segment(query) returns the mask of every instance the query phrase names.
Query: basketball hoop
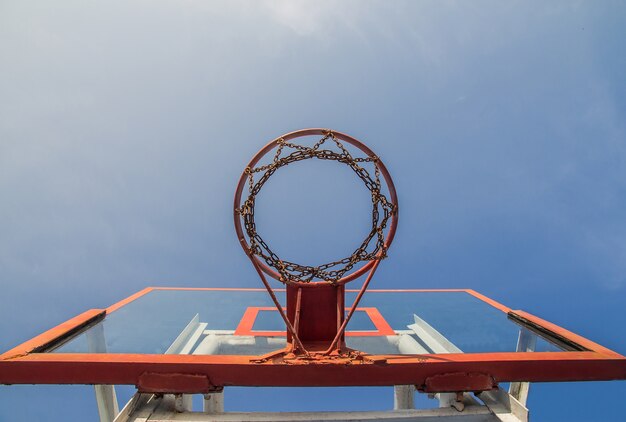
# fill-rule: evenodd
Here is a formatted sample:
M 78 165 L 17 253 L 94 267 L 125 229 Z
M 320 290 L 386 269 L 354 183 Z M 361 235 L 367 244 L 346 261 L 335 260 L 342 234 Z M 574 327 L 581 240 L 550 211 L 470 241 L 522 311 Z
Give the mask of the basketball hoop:
M 254 266 L 279 313 L 286 324 L 288 345 L 283 353 L 291 353 L 295 356 L 317 357 L 323 359 L 330 355 L 345 356 L 351 353 L 345 346 L 345 330 L 373 276 L 381 260 L 386 257 L 397 227 L 398 207 L 396 191 L 389 173 L 379 157 L 358 140 L 339 132 L 319 128 L 300 130 L 286 134 L 270 142 L 256 154 L 242 173 L 236 190 L 234 202 L 234 219 L 236 232 L 241 245 Z M 318 266 L 301 265 L 279 258 L 256 231 L 255 212 L 256 196 L 270 177 L 280 168 L 289 164 L 308 159 L 332 160 L 350 167 L 363 182 L 372 195 L 372 228 L 360 246 L 348 257 Z M 367 272 L 369 273 L 347 315 L 345 313 L 345 284 Z M 286 284 L 287 308 L 285 312 L 266 278 L 265 274 Z M 291 140 L 309 136 L 322 136 L 313 146 L 300 145 Z M 356 158 L 343 146 L 342 141 L 359 149 L 365 156 Z M 263 157 L 275 149 L 271 163 L 257 166 Z M 381 173 L 387 186 L 390 199 L 382 192 Z M 374 167 L 374 177 L 367 171 L 363 163 L 371 163 Z M 332 142 L 335 150 L 322 148 L 328 141 Z M 248 184 L 248 197 L 242 201 L 243 190 Z M 359 262 L 365 262 L 362 266 L 350 273 Z M 254 179 L 255 174 L 260 174 L 258 181 Z M 369 247 L 375 238 L 375 247 Z M 283 156 L 283 151 L 292 150 Z
M 234 202 L 234 216 L 236 232 L 241 245 L 254 262 L 268 275 L 286 284 L 298 285 L 316 283 L 343 284 L 361 276 L 373 267 L 374 262 L 385 258 L 396 231 L 398 212 L 397 197 L 392 179 L 382 161 L 366 146 L 359 141 L 345 134 L 325 129 L 305 129 L 286 134 L 270 142 L 254 156 L 242 174 L 237 187 Z M 335 161 L 348 166 L 362 180 L 372 197 L 372 228 L 362 243 L 350 256 L 318 266 L 302 265 L 284 260 L 277 256 L 256 231 L 254 210 L 257 196 L 268 179 L 280 168 L 289 164 L 309 159 L 315 159 Z M 322 136 L 313 146 L 305 146 L 289 141 L 312 135 Z M 341 141 L 358 148 L 366 157 L 354 157 L 344 146 Z M 256 167 L 263 157 L 275 149 L 273 160 L 268 164 Z M 383 193 L 380 178 L 381 173 L 389 192 L 390 199 Z M 371 162 L 375 168 L 373 177 L 362 164 Z M 248 184 L 248 196 L 242 200 L 244 189 Z M 366 262 L 360 267 L 350 273 L 359 262 Z M 322 148 L 329 143 L 337 149 Z M 373 242 L 375 247 L 368 249 Z M 254 179 L 258 173 L 258 181 Z

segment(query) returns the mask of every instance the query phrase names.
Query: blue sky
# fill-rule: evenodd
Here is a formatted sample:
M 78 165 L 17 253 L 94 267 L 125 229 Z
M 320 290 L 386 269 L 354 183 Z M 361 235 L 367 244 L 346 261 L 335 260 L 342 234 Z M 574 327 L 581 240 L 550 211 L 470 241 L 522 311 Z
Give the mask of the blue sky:
M 0 349 L 4 350 L 89 308 L 104 307 L 148 285 L 257 287 L 259 282 L 237 243 L 232 225 L 231 203 L 237 177 L 260 145 L 285 132 L 311 126 L 330 127 L 362 139 L 382 157 L 394 177 L 402 206 L 399 231 L 388 260 L 382 264 L 372 287 L 473 288 L 516 309 L 524 309 L 626 354 L 624 335 L 626 288 L 626 59 L 624 49 L 626 9 L 621 2 L 434 2 L 217 2 L 189 1 L 71 2 L 4 1 L 0 5 L 0 276 L 3 292 L 0 313 Z M 312 163 L 293 170 L 294 178 L 334 207 L 332 214 L 308 197 L 284 210 L 282 217 L 314 211 L 296 240 L 289 229 L 299 222 L 270 216 L 290 180 L 283 178 L 265 192 L 266 225 L 277 243 L 317 258 L 327 238 L 318 235 L 320 224 L 349 247 L 363 236 L 351 230 L 367 218 L 362 188 L 332 166 L 319 173 Z M 626 391 L 625 382 L 532 386 L 529 405 L 536 420 L 558 420 L 566 411 L 568 420 L 617 420 L 620 406 L 598 406 Z M 37 419 L 45 414 L 59 418 L 69 410 L 58 403 L 72 403 L 71 417 L 96 414 L 90 387 L 0 387 L 0 420 L 12 420 L 16 410 Z M 567 409 L 553 404 L 565 402 L 582 404 Z M 41 406 L 29 406 L 35 393 Z

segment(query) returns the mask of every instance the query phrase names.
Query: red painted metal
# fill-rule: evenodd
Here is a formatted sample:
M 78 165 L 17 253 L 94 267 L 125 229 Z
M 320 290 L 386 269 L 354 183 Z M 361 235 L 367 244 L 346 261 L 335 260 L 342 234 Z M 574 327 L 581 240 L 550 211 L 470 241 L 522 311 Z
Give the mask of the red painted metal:
M 45 347 L 46 345 L 51 344 L 56 340 L 62 338 L 77 329 L 88 324 L 92 321 L 103 318 L 106 311 L 99 309 L 92 309 L 81 314 L 35 337 L 0 355 L 0 361 L 27 355 Z
M 274 291 L 269 284 L 262 269 L 250 250 L 244 249 L 248 257 L 251 261 L 269 295 L 281 317 L 285 323 L 287 331 L 290 337 L 289 346 L 284 352 L 296 352 L 308 356 L 309 354 L 299 338 L 297 333 L 292 323 L 287 316 L 286 312 L 284 311 L 279 302 Z
M 265 363 L 255 363 L 256 356 L 145 355 L 115 354 L 33 354 L 0 362 L 0 384 L 122 384 L 139 385 L 141 376 L 145 373 L 205 375 L 216 386 L 376 386 L 406 384 L 413 384 L 427 392 L 426 379 L 451 373 L 486 374 L 492 377 L 496 383 L 512 381 L 581 381 L 626 379 L 626 361 L 624 357 L 607 356 L 594 352 L 521 352 L 515 353 L 429 355 L 391 355 L 369 356 L 370 360 L 362 361 L 334 363 L 330 360 L 319 364 L 269 361 Z M 468 375 L 467 391 L 479 391 L 484 385 L 484 380 L 476 380 Z M 171 384 L 164 381 L 161 386 L 152 384 L 153 391 L 170 392 Z M 448 387 L 439 382 L 436 387 L 439 391 Z M 456 376 L 450 388 L 457 386 L 460 381 Z
M 110 313 L 124 306 L 133 301 L 138 299 L 156 289 L 169 289 L 167 288 L 162 288 L 148 287 L 122 300 L 107 308 L 105 312 Z
M 297 328 L 298 336 L 306 348 L 308 342 L 326 342 L 328 346 L 337 333 L 338 329 L 345 317 L 344 292 L 344 286 L 326 284 L 317 288 L 307 288 L 289 284 L 286 289 L 287 307 L 287 316 L 295 327 L 296 314 L 299 313 Z M 291 336 L 287 335 L 287 341 L 291 343 Z M 298 307 L 298 295 L 300 299 Z
M 160 393 L 165 389 L 169 393 L 209 393 L 212 389 L 209 379 L 206 375 L 189 374 L 181 373 L 161 373 L 145 372 L 139 376 L 136 386 L 141 393 Z
M 248 307 L 233 334 L 243 336 L 273 336 L 282 337 L 286 336 L 286 331 L 254 331 L 253 327 L 259 312 L 262 311 L 276 311 L 276 307 Z
M 497 302 L 496 301 L 485 296 L 473 290 L 469 289 L 465 290 L 462 290 L 477 298 L 506 313 L 510 312 L 511 310 L 510 308 Z
M 424 384 L 419 386 L 421 391 L 432 393 L 447 392 L 474 391 L 484 391 L 491 390 L 497 387 L 497 384 L 491 375 L 482 373 L 473 373 L 461 372 L 459 373 L 448 373 L 436 375 L 426 378 Z
M 140 386 L 144 391 L 202 393 L 210 389 L 233 385 L 246 386 L 364 386 L 414 384 L 423 391 L 431 392 L 464 390 L 480 391 L 495 383 L 516 381 L 547 382 L 611 380 L 626 380 L 626 357 L 558 326 L 522 311 L 512 311 L 517 315 L 584 347 L 589 351 L 555 352 L 531 352 L 401 355 L 364 355 L 355 360 L 338 360 L 331 357 L 314 363 L 310 361 L 287 360 L 282 356 L 260 361 L 258 356 L 100 354 L 32 353 L 100 317 L 102 310 L 90 310 L 5 353 L 0 356 L 0 384 L 127 384 Z M 472 291 L 455 289 L 469 293 L 504 312 L 511 312 L 509 308 Z M 156 288 L 149 288 L 109 308 L 114 310 Z M 446 290 L 407 290 L 425 292 Z M 371 294 L 383 294 L 375 289 Z M 207 288 L 197 290 L 224 290 Z
M 395 335 L 395 332 L 391 326 L 387 322 L 377 308 L 373 307 L 363 307 L 359 308 L 356 308 L 356 312 L 360 310 L 365 311 L 374 325 L 377 330 L 373 332 L 357 331 L 352 331 L 347 333 L 348 336 L 354 335 L 355 336 L 384 336 Z
M 369 271 L 368 275 L 357 295 L 345 319 L 341 323 L 341 324 L 337 330 L 336 334 L 329 346 L 323 353 L 328 354 L 332 353 L 336 350 L 341 350 L 343 345 L 343 339 L 346 327 L 358 306 L 363 295 L 367 289 L 371 280 L 373 277 L 381 261 L 379 260 L 375 260 L 372 267 Z M 345 292 L 341 291 L 341 296 L 345 295 Z

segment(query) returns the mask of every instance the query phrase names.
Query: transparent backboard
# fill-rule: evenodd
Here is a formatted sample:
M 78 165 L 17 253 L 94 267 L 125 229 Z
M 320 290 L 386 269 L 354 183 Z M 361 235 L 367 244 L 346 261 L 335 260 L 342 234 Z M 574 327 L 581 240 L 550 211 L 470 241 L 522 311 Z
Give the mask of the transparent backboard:
M 256 289 L 163 289 L 155 288 L 110 312 L 101 321 L 53 349 L 51 353 L 114 353 L 216 355 L 261 355 L 284 348 L 286 343 L 285 325 L 265 290 Z M 507 313 L 468 291 L 384 291 L 368 290 L 347 327 L 346 342 L 348 347 L 372 354 L 483 353 L 527 351 L 559 351 L 564 350 L 523 327 L 510 318 Z M 353 302 L 357 292 L 346 291 L 346 310 Z M 285 291 L 277 291 L 277 295 L 284 305 Z
M 366 353 L 329 356 L 321 364 L 317 360 L 294 365 L 289 356 L 272 352 L 284 350 L 286 343 L 285 326 L 266 291 L 261 289 L 173 288 L 148 288 L 106 309 L 90 309 L 0 355 L 0 384 L 127 384 L 149 393 L 205 393 L 224 386 L 272 386 L 276 387 L 417 385 L 424 392 L 487 391 L 504 382 L 553 382 L 626 379 L 626 357 L 556 325 L 521 310 L 513 310 L 472 290 L 368 290 L 349 323 L 345 338 L 347 346 Z M 356 298 L 356 291 L 347 291 L 345 304 L 348 309 Z M 285 291 L 277 289 L 276 294 L 285 306 Z M 307 319 L 303 312 L 298 321 Z

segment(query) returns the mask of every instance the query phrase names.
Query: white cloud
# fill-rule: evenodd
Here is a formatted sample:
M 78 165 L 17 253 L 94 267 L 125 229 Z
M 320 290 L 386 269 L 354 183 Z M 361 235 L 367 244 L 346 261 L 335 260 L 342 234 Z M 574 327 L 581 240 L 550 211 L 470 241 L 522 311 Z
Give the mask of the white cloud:
M 270 17 L 280 24 L 289 28 L 297 34 L 302 36 L 317 33 L 323 30 L 333 22 L 337 9 L 341 8 L 340 4 L 321 1 L 319 2 L 313 2 L 282 0 L 271 0 L 260 4 L 266 7 Z

